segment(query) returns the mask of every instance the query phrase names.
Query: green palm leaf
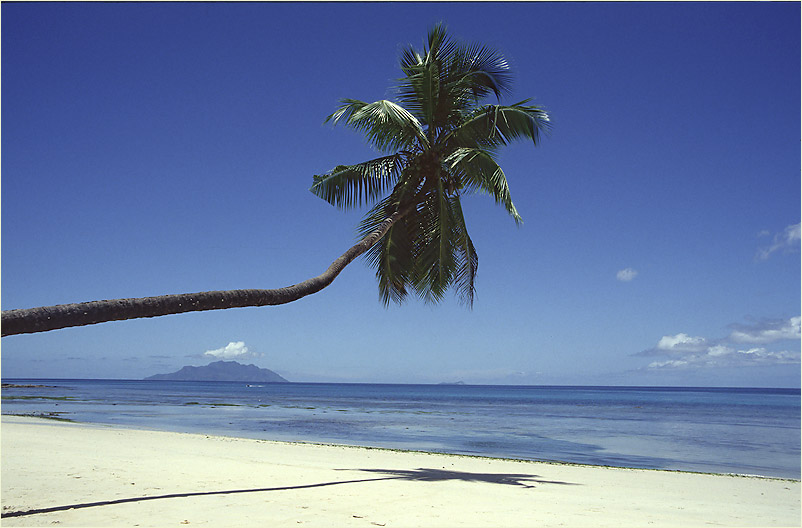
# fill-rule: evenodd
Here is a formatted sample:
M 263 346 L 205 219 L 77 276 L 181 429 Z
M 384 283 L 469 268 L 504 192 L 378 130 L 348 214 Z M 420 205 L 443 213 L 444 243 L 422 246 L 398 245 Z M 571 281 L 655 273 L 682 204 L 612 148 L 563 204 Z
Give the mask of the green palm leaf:
M 445 159 L 446 163 L 450 164 L 450 169 L 459 174 L 460 180 L 467 192 L 481 192 L 493 196 L 496 202 L 502 204 L 518 225 L 522 223 L 522 219 L 518 213 L 512 201 L 506 175 L 490 153 L 485 150 L 468 148 L 458 148 L 450 156 Z
M 449 71 L 462 88 L 470 92 L 474 103 L 492 92 L 497 99 L 501 99 L 503 93 L 509 92 L 511 88 L 511 77 L 506 59 L 497 51 L 480 44 L 460 46 L 454 54 Z
M 460 201 L 458 196 L 451 197 L 456 233 L 456 262 L 457 266 L 455 275 L 453 279 L 458 294 L 465 303 L 472 307 L 475 294 L 475 280 L 478 269 L 478 256 L 474 246 L 468 234 Z
M 429 302 L 439 302 L 444 296 L 447 290 L 451 286 L 456 268 L 454 241 L 454 217 L 450 202 L 447 197 L 441 179 L 438 185 L 429 191 L 422 215 L 422 229 L 419 236 L 416 240 L 416 266 L 414 274 L 415 282 L 414 286 L 419 295 Z
M 396 184 L 404 163 L 404 154 L 395 154 L 354 165 L 341 165 L 324 175 L 317 175 L 313 177 L 313 184 L 310 191 L 335 206 L 344 209 L 349 209 L 361 205 L 363 201 L 372 202 L 378 199 Z
M 417 215 L 409 215 L 400 219 L 382 238 L 365 253 L 365 257 L 369 265 L 376 269 L 376 275 L 378 280 L 380 297 L 385 306 L 391 301 L 401 303 L 407 295 L 407 286 L 413 282 L 411 276 L 415 263 L 414 246 L 413 239 L 417 230 L 416 225 Z M 359 228 L 360 239 L 373 231 L 396 209 L 395 196 L 389 196 L 374 206 L 360 223 Z
M 539 106 L 525 105 L 528 100 L 508 106 L 494 105 L 486 105 L 478 108 L 466 117 L 465 121 L 452 131 L 449 139 L 456 141 L 459 146 L 475 146 L 480 145 L 496 147 L 508 144 L 514 140 L 521 139 L 531 139 L 536 147 L 540 143 L 541 133 L 547 133 L 550 129 L 550 120 L 546 111 Z
M 397 91 L 400 103 L 409 109 L 428 127 L 430 142 L 438 129 L 446 128 L 451 120 L 476 104 L 482 98 L 492 93 L 498 98 L 510 89 L 509 66 L 502 55 L 486 46 L 457 44 L 446 38 L 443 26 L 439 25 L 430 30 L 428 41 L 429 48 L 420 53 L 412 48 L 405 49 L 401 56 L 402 71 L 407 75 L 398 81 Z
M 426 136 L 420 123 L 417 118 L 403 107 L 391 101 L 381 100 L 371 103 L 350 99 L 342 99 L 340 108 L 328 117 L 325 122 L 332 121 L 335 125 L 344 119 L 346 125 L 365 133 L 371 143 L 378 149 L 382 151 L 389 151 L 401 149 L 409 149 L 419 146 L 426 147 L 428 143 Z

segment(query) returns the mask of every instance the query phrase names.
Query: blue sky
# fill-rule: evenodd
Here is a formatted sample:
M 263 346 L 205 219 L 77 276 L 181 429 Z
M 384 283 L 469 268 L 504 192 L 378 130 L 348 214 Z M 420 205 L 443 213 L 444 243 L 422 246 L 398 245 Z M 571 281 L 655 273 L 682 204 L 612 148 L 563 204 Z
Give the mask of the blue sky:
M 390 97 L 400 48 L 408 42 L 420 46 L 428 28 L 442 20 L 457 38 L 494 45 L 508 57 L 516 78 L 509 104 L 531 96 L 552 114 L 553 132 L 540 147 L 518 143 L 500 156 L 524 224 L 520 228 L 487 196 L 465 198 L 466 221 L 480 258 L 476 300 L 471 311 L 451 296 L 435 307 L 416 300 L 383 308 L 373 273 L 362 259 L 352 263 L 327 290 L 288 305 L 179 315 L 8 337 L 2 339 L 2 376 L 138 378 L 226 357 L 272 369 L 293 381 L 423 383 L 463 380 L 469 383 L 760 386 L 800 386 L 800 5 L 796 3 L 275 3 L 141 4 L 3 3 L 2 8 L 2 309 L 221 289 L 282 287 L 318 274 L 354 242 L 361 211 L 342 213 L 308 192 L 314 174 L 375 157 L 363 138 L 351 130 L 322 125 L 342 97 L 372 101 Z

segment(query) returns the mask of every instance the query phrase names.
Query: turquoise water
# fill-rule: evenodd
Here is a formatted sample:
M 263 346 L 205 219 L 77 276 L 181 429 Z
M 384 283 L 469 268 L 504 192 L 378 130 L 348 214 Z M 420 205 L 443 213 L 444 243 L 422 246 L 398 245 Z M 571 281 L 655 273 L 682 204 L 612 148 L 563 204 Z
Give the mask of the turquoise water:
M 201 382 L 94 380 L 8 380 L 4 383 L 48 385 L 35 388 L 3 388 L 3 414 L 50 414 L 75 421 L 275 440 L 346 444 L 523 459 L 558 461 L 587 464 L 800 478 L 800 391 L 796 389 L 767 389 L 409 385 L 287 383 L 250 385 L 236 382 Z

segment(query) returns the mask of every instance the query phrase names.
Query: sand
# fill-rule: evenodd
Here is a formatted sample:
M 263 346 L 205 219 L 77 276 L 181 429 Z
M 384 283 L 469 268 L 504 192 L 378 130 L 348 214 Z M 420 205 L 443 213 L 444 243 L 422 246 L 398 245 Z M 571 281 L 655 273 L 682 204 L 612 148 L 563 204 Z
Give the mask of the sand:
M 4 415 L 0 429 L 2 526 L 155 526 L 386 527 L 717 526 L 800 526 L 800 481 L 544 463 L 339 446 L 288 443 L 139 430 Z

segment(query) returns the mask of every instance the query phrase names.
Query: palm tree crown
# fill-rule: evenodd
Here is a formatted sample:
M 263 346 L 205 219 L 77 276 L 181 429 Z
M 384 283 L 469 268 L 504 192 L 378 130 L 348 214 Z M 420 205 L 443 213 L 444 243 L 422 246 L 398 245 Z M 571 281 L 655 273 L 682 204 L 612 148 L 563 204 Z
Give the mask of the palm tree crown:
M 467 231 L 460 199 L 467 192 L 491 194 L 519 224 L 521 219 L 511 199 L 506 177 L 496 160 L 497 149 L 516 139 L 530 139 L 537 147 L 542 132 L 549 129 L 549 116 L 541 107 L 528 104 L 529 99 L 510 105 L 480 103 L 491 94 L 500 102 L 502 94 L 509 91 L 511 78 L 508 64 L 500 52 L 481 45 L 465 44 L 451 40 L 442 24 L 430 30 L 422 52 L 410 47 L 402 51 L 400 63 L 403 76 L 396 82 L 397 102 L 382 100 L 371 103 L 350 99 L 341 100 L 341 105 L 325 122 L 342 123 L 364 133 L 373 146 L 385 155 L 369 161 L 352 165 L 340 165 L 324 175 L 314 176 L 311 192 L 344 210 L 361 205 L 363 201 L 374 204 L 359 225 L 360 237 L 374 232 L 381 223 L 395 214 L 399 218 L 386 233 L 366 254 L 370 265 L 376 268 L 381 300 L 402 302 L 411 290 L 428 301 L 440 301 L 452 285 L 465 302 L 472 305 L 478 257 Z

